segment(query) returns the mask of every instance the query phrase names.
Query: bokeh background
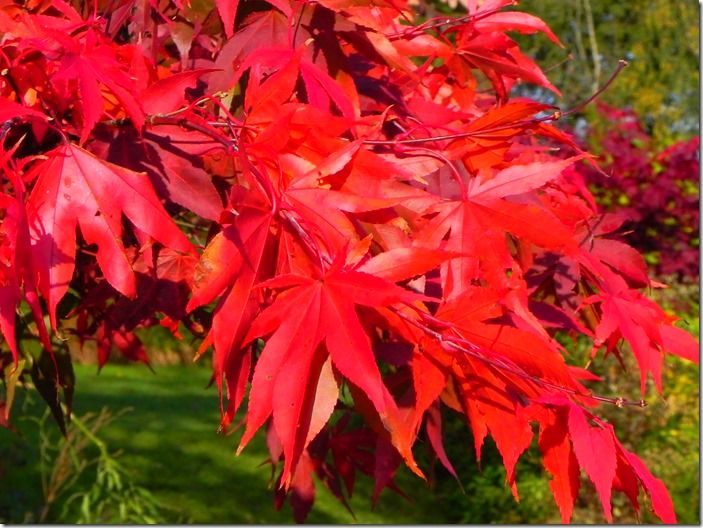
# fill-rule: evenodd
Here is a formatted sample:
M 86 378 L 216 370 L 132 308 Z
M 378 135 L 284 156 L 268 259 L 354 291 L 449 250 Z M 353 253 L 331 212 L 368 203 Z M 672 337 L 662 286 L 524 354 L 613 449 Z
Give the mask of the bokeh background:
M 92 350 L 69 342 L 76 365 L 75 419 L 65 440 L 61 438 L 38 395 L 21 389 L 16 396 L 17 431 L 0 430 L 0 522 L 114 522 L 289 523 L 293 519 L 287 505 L 277 512 L 273 507 L 266 448 L 261 438 L 235 458 L 236 437 L 216 435 L 219 412 L 215 389 L 206 389 L 210 373 L 207 358 L 193 365 L 194 343 L 174 341 L 166 330 L 140 335 L 147 344 L 155 373 L 143 365 L 109 364 L 98 376 Z M 541 35 L 515 35 L 515 39 L 545 70 L 564 95 L 560 98 L 529 86 L 518 86 L 516 92 L 568 109 L 577 106 L 607 81 L 621 58 L 630 64 L 597 100 L 562 125 L 599 156 L 607 177 L 594 171 L 585 174 L 603 210 L 628 214 L 628 241 L 644 253 L 653 275 L 670 287 L 650 292 L 692 333 L 699 334 L 699 43 L 700 5 L 694 0 L 524 0 L 519 8 L 545 19 L 565 45 L 559 49 Z M 372 482 L 360 479 L 351 502 L 353 515 L 320 487 L 309 523 L 543 523 L 560 522 L 536 449 L 525 454 L 518 467 L 519 504 L 504 485 L 504 470 L 496 447 L 488 440 L 480 467 L 476 462 L 470 433 L 464 423 L 447 416 L 445 446 L 462 480 L 460 485 L 438 464 L 427 485 L 402 470 L 396 479 L 404 497 L 386 489 L 374 510 L 371 505 Z M 671 491 L 680 523 L 699 524 L 699 368 L 671 358 L 665 376 L 665 393 L 659 397 L 651 386 L 646 409 L 603 408 L 627 448 L 635 450 Z M 596 372 L 608 380 L 602 392 L 637 397 L 639 377 L 628 353 L 622 366 L 613 357 L 597 363 Z M 584 480 L 573 522 L 598 524 L 604 521 L 593 486 Z M 425 16 L 464 12 L 461 0 L 420 1 L 415 6 Z M 613 507 L 616 523 L 630 523 L 638 520 L 630 506 L 616 494 Z M 588 343 L 569 344 L 586 362 Z M 653 521 L 645 506 L 639 521 Z

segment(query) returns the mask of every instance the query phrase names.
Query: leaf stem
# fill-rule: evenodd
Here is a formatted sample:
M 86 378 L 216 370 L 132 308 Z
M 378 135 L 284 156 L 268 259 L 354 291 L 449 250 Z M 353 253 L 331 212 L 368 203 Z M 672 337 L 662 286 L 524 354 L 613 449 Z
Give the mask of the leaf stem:
M 305 248 L 311 256 L 318 259 L 321 270 L 324 269 L 323 263 L 329 265 L 333 262 L 328 255 L 322 253 L 317 245 L 310 235 L 300 224 L 291 213 L 291 212 L 285 209 L 279 210 L 279 215 L 284 218 L 304 243 Z

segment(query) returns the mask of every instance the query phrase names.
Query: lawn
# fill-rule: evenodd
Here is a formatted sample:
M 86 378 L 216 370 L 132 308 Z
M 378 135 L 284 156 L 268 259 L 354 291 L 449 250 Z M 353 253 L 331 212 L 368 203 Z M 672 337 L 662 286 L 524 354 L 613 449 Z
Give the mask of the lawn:
M 263 438 L 258 436 L 238 458 L 234 453 L 239 435 L 225 436 L 216 433 L 219 415 L 215 388 L 206 389 L 210 370 L 196 366 L 158 366 L 156 376 L 142 365 L 124 365 L 110 364 L 98 375 L 94 366 L 77 365 L 74 413 L 80 416 L 89 411 L 98 412 L 104 405 L 115 412 L 127 407 L 133 408 L 97 433 L 113 451 L 122 450 L 119 460 L 130 472 L 137 484 L 145 487 L 168 508 L 167 520 L 198 523 L 288 523 L 293 520 L 288 504 L 280 511 L 274 511 L 269 483 L 270 470 L 260 465 L 268 458 Z M 356 520 L 321 486 L 317 487 L 317 499 L 307 522 L 315 523 L 385 523 L 440 522 L 444 520 L 433 514 L 422 481 L 407 474 L 400 474 L 401 479 L 412 484 L 403 487 L 417 495 L 421 503 L 411 504 L 386 489 L 376 510 L 371 512 L 369 499 L 372 482 L 361 477 L 351 502 Z M 5 522 L 23 522 L 26 511 L 41 509 L 41 486 L 36 453 L 37 423 L 18 414 L 17 426 L 23 438 L 4 430 L 0 431 L 2 459 L 12 461 L 4 466 L 5 478 L 0 478 L 0 518 L 6 517 Z M 36 393 L 20 390 L 15 404 L 18 411 L 24 406 L 30 415 L 39 416 L 46 409 Z

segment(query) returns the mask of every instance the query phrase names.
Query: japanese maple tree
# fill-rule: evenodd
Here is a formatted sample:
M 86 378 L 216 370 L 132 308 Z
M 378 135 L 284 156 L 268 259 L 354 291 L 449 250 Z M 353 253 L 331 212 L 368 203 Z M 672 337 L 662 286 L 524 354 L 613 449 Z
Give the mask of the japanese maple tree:
M 133 360 L 149 361 L 135 330 L 157 325 L 202 338 L 199 355 L 213 349 L 213 381 L 221 394 L 223 431 L 235 428 L 242 407 L 240 451 L 258 431 L 266 430 L 271 463 L 278 468 L 277 505 L 289 496 L 297 520 L 304 520 L 315 497 L 314 473 L 345 505 L 360 471 L 375 478 L 375 498 L 403 463 L 422 479 L 427 470 L 414 460 L 419 437 L 449 472 L 455 473 L 442 444 L 442 415 L 465 415 L 479 456 L 486 437 L 492 437 L 504 460 L 507 483 L 518 498 L 516 463 L 535 438 L 562 520 L 570 521 L 583 470 L 598 492 L 606 519 L 612 522 L 611 495 L 621 491 L 638 511 L 641 490 L 662 522 L 677 520 L 668 491 L 637 456 L 619 442 L 611 425 L 598 417 L 598 405 L 641 406 L 650 376 L 660 392 L 665 355 L 673 354 L 697 362 L 699 345 L 642 291 L 653 286 L 641 256 L 616 237 L 622 218 L 601 213 L 573 165 L 594 161 L 551 123 L 571 112 L 509 95 L 517 82 L 533 83 L 559 93 L 538 66 L 520 51 L 508 32 L 543 33 L 558 46 L 558 37 L 537 17 L 506 9 L 511 0 L 471 0 L 463 17 L 420 19 L 406 0 L 220 0 L 189 3 L 185 0 L 7 0 L 0 5 L 1 236 L 0 327 L 5 340 L 6 424 L 16 381 L 27 371 L 63 428 L 73 392 L 71 364 L 62 343 L 67 335 L 96 342 L 101 366 L 115 349 Z M 591 360 L 632 352 L 640 367 L 641 395 L 602 395 L 598 381 L 556 338 L 583 336 L 592 342 Z M 566 159 L 554 150 L 555 141 L 578 152 Z M 31 353 L 31 341 L 42 343 L 43 353 Z

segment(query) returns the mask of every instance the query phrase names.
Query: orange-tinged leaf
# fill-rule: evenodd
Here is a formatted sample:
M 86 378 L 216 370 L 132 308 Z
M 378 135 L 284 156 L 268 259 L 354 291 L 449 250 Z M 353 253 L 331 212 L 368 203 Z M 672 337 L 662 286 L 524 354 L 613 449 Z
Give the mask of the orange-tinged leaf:
M 574 163 L 579 158 L 570 158 L 565 160 L 553 161 L 541 161 L 523 165 L 513 165 L 498 172 L 493 178 L 474 187 L 469 194 L 470 198 L 475 201 L 488 201 L 509 196 L 517 195 L 538 189 L 547 183 L 559 177 L 562 171 Z
M 476 215 L 487 225 L 494 225 L 520 238 L 528 241 L 540 247 L 548 248 L 563 247 L 575 247 L 575 241 L 568 227 L 561 222 L 549 211 L 531 204 L 522 204 L 500 200 L 487 205 L 476 203 Z
M 623 491 L 637 511 L 642 487 L 662 521 L 676 521 L 665 486 L 619 443 L 612 427 L 593 413 L 599 402 L 622 406 L 631 402 L 604 395 L 603 380 L 581 367 L 554 336 L 593 337 L 593 372 L 600 346 L 620 358 L 619 344 L 624 339 L 638 360 L 643 390 L 650 372 L 660 390 L 666 353 L 697 361 L 697 342 L 641 290 L 662 285 L 648 279 L 645 263 L 635 250 L 612 238 L 625 215 L 600 215 L 577 160 L 587 157 L 570 133 L 555 129 L 559 108 L 510 95 L 525 81 L 556 91 L 541 68 L 521 50 L 508 32 L 555 34 L 540 19 L 509 8 L 513 0 L 464 0 L 467 15 L 419 17 L 412 5 L 394 0 L 285 0 L 200 2 L 139 0 L 98 1 L 80 11 L 65 0 L 6 1 L 0 8 L 3 64 L 0 103 L 0 331 L 16 364 L 26 336 L 36 334 L 47 350 L 34 370 L 35 383 L 62 424 L 56 383 L 66 385 L 67 404 L 74 384 L 65 377 L 67 355 L 53 357 L 43 309 L 58 333 L 65 315 L 76 339 L 96 341 L 100 366 L 115 348 L 131 359 L 149 362 L 139 331 L 159 324 L 180 338 L 186 328 L 199 341 L 198 357 L 212 344 L 213 380 L 220 394 L 221 431 L 228 429 L 244 406 L 242 450 L 265 425 L 278 509 L 288 498 L 298 522 L 309 513 L 320 481 L 345 505 L 359 471 L 374 479 L 373 502 L 386 487 L 398 491 L 392 479 L 402 463 L 422 478 L 413 450 L 423 442 L 456 478 L 442 440 L 442 404 L 468 419 L 478 459 L 487 436 L 495 442 L 516 500 L 518 461 L 532 443 L 536 421 L 544 467 L 563 522 L 571 520 L 582 470 L 592 480 L 609 521 L 612 490 Z
M 485 364 L 459 356 L 455 366 L 460 390 L 473 433 L 477 459 L 480 461 L 483 442 L 488 433 L 492 436 L 501 454 L 506 471 L 506 481 L 511 487 L 513 494 L 517 499 L 517 488 L 515 484 L 515 469 L 519 458 L 529 446 L 533 437 L 533 433 L 527 418 L 521 414 L 523 408 L 518 394 L 513 390 L 509 392 L 507 383 L 493 373 Z
M 461 324 L 457 324 L 457 329 L 468 341 L 489 351 L 497 357 L 507 359 L 526 373 L 555 383 L 564 387 L 575 389 L 578 385 L 573 379 L 562 356 L 558 351 L 554 343 L 547 342 L 541 337 L 529 332 L 505 325 L 495 324 L 489 324 L 464 320 Z

